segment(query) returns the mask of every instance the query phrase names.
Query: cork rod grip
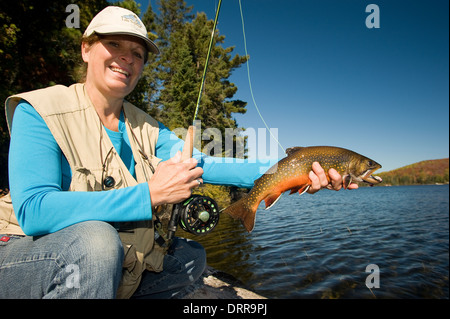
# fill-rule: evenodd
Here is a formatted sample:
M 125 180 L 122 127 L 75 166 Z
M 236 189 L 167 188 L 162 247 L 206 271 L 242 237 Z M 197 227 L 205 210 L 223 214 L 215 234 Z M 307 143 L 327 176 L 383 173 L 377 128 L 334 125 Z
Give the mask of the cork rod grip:
M 183 161 L 192 157 L 194 141 L 194 133 L 195 127 L 193 126 L 189 126 L 186 136 L 185 143 L 182 151 L 181 160 Z

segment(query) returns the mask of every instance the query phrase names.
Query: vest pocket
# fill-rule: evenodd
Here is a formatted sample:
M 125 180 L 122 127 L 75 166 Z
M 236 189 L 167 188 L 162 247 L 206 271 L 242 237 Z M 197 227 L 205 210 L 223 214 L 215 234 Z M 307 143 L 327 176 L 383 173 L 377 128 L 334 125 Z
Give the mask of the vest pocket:
M 97 169 L 91 169 L 84 167 L 75 167 L 72 173 L 72 177 L 71 184 L 69 190 L 72 191 L 100 191 L 105 190 L 116 189 L 124 187 L 123 176 L 120 171 L 120 169 L 109 169 L 104 172 L 101 168 Z M 110 185 L 103 186 L 104 180 L 111 177 L 114 182 Z
M 146 269 L 149 271 L 160 272 L 163 270 L 163 266 L 164 258 L 167 252 L 167 248 L 159 246 L 156 242 L 154 242 L 152 252 L 151 258 L 147 258 L 145 261 L 146 261 Z
M 102 189 L 101 184 L 96 181 L 98 179 L 98 181 L 101 179 L 101 171 L 100 172 L 100 176 L 96 178 L 96 174 L 87 168 L 83 167 L 74 167 L 72 173 L 72 177 L 71 184 L 69 190 L 72 191 L 98 191 Z
M 122 267 L 123 268 L 127 270 L 131 273 L 134 269 L 136 265 L 137 259 L 135 246 L 130 244 L 126 244 L 125 246 L 124 244 L 124 259 Z

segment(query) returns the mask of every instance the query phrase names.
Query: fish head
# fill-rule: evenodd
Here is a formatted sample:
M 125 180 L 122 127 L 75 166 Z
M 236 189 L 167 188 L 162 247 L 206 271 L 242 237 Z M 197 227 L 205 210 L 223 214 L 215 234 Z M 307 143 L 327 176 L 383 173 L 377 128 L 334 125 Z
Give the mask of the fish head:
M 352 181 L 360 182 L 364 182 L 370 184 L 370 187 L 383 181 L 379 176 L 372 175 L 374 172 L 382 167 L 379 163 L 364 156 L 355 153 L 352 157 L 349 164 L 349 169 L 348 173 Z

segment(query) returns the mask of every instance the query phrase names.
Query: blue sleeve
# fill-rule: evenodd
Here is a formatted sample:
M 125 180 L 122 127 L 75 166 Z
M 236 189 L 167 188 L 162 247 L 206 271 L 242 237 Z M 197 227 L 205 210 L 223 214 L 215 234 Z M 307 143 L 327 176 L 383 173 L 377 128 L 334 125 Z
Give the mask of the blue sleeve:
M 150 196 L 147 183 L 143 183 L 136 186 L 101 192 L 80 192 L 62 191 L 62 152 L 42 118 L 32 106 L 24 101 L 17 106 L 13 119 L 9 158 L 9 175 L 11 194 L 15 213 L 21 227 L 27 235 L 40 235 L 54 232 L 79 222 L 90 220 L 99 220 L 109 222 L 117 222 L 147 220 L 152 217 Z
M 193 152 L 193 157 L 197 159 L 199 163 L 198 166 L 203 167 L 204 173 L 202 177 L 205 183 L 213 184 L 217 185 L 234 186 L 246 188 L 250 188 L 254 186 L 254 181 L 267 171 L 270 167 L 278 161 L 278 159 L 264 160 L 249 160 L 230 158 L 207 156 L 195 148 Z M 162 124 L 160 123 L 160 127 L 158 141 L 156 147 L 156 156 L 163 160 L 167 160 L 174 156 L 178 150 L 182 150 L 185 141 L 178 138 L 175 134 Z

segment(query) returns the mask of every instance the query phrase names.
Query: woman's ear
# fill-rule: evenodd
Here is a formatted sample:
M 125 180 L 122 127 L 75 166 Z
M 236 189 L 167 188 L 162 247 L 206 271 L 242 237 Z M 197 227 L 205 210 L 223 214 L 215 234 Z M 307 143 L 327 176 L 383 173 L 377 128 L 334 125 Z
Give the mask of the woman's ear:
M 82 58 L 84 62 L 88 63 L 89 58 L 89 54 L 91 47 L 88 43 L 84 42 L 82 42 L 81 47 Z

